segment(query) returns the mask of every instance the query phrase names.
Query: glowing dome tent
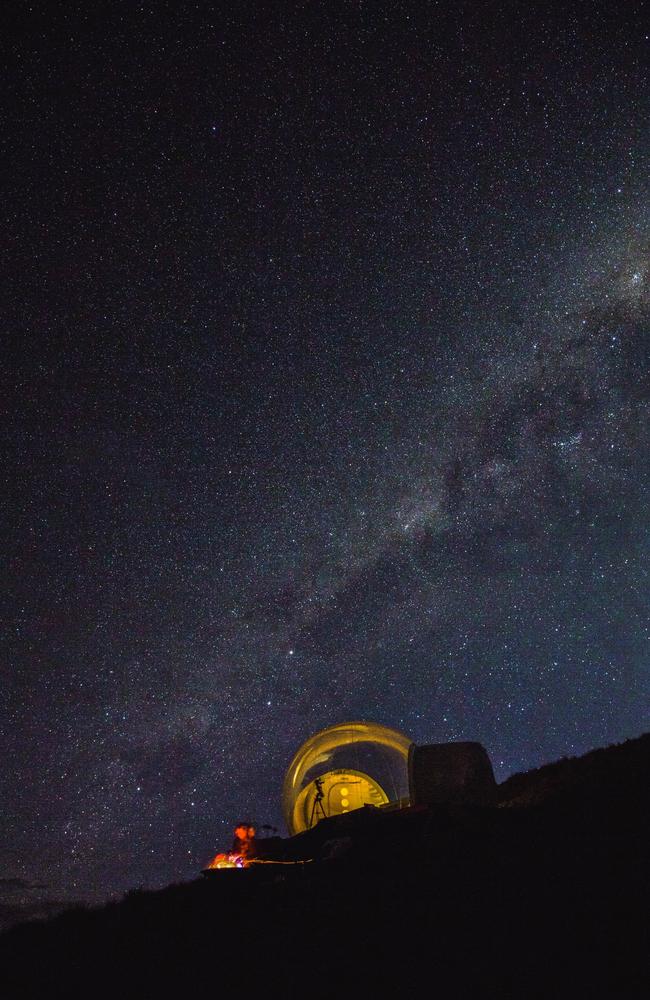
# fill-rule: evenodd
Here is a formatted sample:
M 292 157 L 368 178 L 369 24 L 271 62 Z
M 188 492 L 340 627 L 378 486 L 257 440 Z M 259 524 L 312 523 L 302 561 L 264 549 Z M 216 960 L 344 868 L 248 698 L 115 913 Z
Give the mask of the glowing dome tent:
M 291 835 L 307 830 L 323 818 L 348 812 L 366 805 L 385 806 L 390 804 L 403 805 L 409 803 L 409 784 L 408 763 L 411 740 L 399 731 L 378 724 L 365 722 L 346 722 L 329 727 L 310 737 L 297 751 L 286 774 L 283 791 L 283 808 L 286 825 Z

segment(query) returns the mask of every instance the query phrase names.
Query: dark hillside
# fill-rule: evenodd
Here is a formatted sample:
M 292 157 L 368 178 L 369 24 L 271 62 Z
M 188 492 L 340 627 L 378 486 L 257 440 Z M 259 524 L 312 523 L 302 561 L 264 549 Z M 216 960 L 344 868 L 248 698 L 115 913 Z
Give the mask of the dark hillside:
M 650 757 L 650 733 L 637 739 L 603 749 L 596 749 L 578 758 L 566 758 L 529 772 L 513 775 L 499 786 L 499 802 L 509 805 L 527 805 L 548 800 L 566 794 L 618 796 L 619 790 L 623 794 L 643 794 L 647 776 L 642 763 Z
M 222 873 L 157 892 L 132 892 L 121 902 L 97 910 L 69 912 L 47 922 L 20 926 L 0 937 L 0 997 L 94 997 L 99 995 L 155 997 L 253 996 L 301 997 L 394 995 L 403 996 L 619 997 L 648 995 L 648 879 L 650 735 L 510 779 L 501 787 L 502 805 L 497 808 L 442 807 L 386 813 L 365 810 L 323 824 L 285 847 L 286 852 L 318 859 L 303 865 L 265 866 Z

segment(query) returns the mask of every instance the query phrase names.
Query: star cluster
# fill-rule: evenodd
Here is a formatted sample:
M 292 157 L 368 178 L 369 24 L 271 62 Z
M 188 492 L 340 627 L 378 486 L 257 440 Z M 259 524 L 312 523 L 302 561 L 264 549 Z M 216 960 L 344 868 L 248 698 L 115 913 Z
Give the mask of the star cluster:
M 127 5 L 15 5 L 6 91 L 4 239 L 8 268 L 3 292 L 4 596 L 0 863 L 11 886 L 41 883 L 84 896 L 193 876 L 242 816 L 280 827 L 279 791 L 284 769 L 298 744 L 316 728 L 353 717 L 395 725 L 421 743 L 474 738 L 487 746 L 498 777 L 638 734 L 647 727 L 650 275 L 648 39 L 634 5 L 567 5 L 557 12 L 504 3 Z

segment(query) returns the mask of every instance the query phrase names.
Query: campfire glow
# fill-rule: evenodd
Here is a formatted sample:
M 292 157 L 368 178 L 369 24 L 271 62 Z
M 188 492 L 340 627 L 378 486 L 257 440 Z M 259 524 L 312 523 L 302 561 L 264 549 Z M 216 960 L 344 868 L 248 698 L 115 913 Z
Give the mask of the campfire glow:
M 244 868 L 248 864 L 242 856 L 232 853 L 218 853 L 210 863 L 205 868 L 210 869 Z
M 255 827 L 249 823 L 239 823 L 235 829 L 232 850 L 228 852 L 219 852 L 206 867 L 206 869 L 221 869 L 244 868 L 249 867 L 255 855 Z

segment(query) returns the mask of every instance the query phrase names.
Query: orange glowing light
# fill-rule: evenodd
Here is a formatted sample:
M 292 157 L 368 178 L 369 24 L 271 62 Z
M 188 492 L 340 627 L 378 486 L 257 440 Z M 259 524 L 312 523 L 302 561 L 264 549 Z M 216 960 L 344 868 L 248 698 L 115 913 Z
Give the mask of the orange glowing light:
M 209 869 L 245 868 L 249 866 L 256 853 L 255 837 L 256 829 L 251 823 L 245 822 L 237 825 L 234 830 L 234 837 L 231 852 L 219 852 L 205 868 Z
M 233 853 L 222 853 L 217 854 L 211 862 L 205 867 L 208 869 L 218 869 L 241 868 L 246 866 L 243 858 L 240 856 Z

